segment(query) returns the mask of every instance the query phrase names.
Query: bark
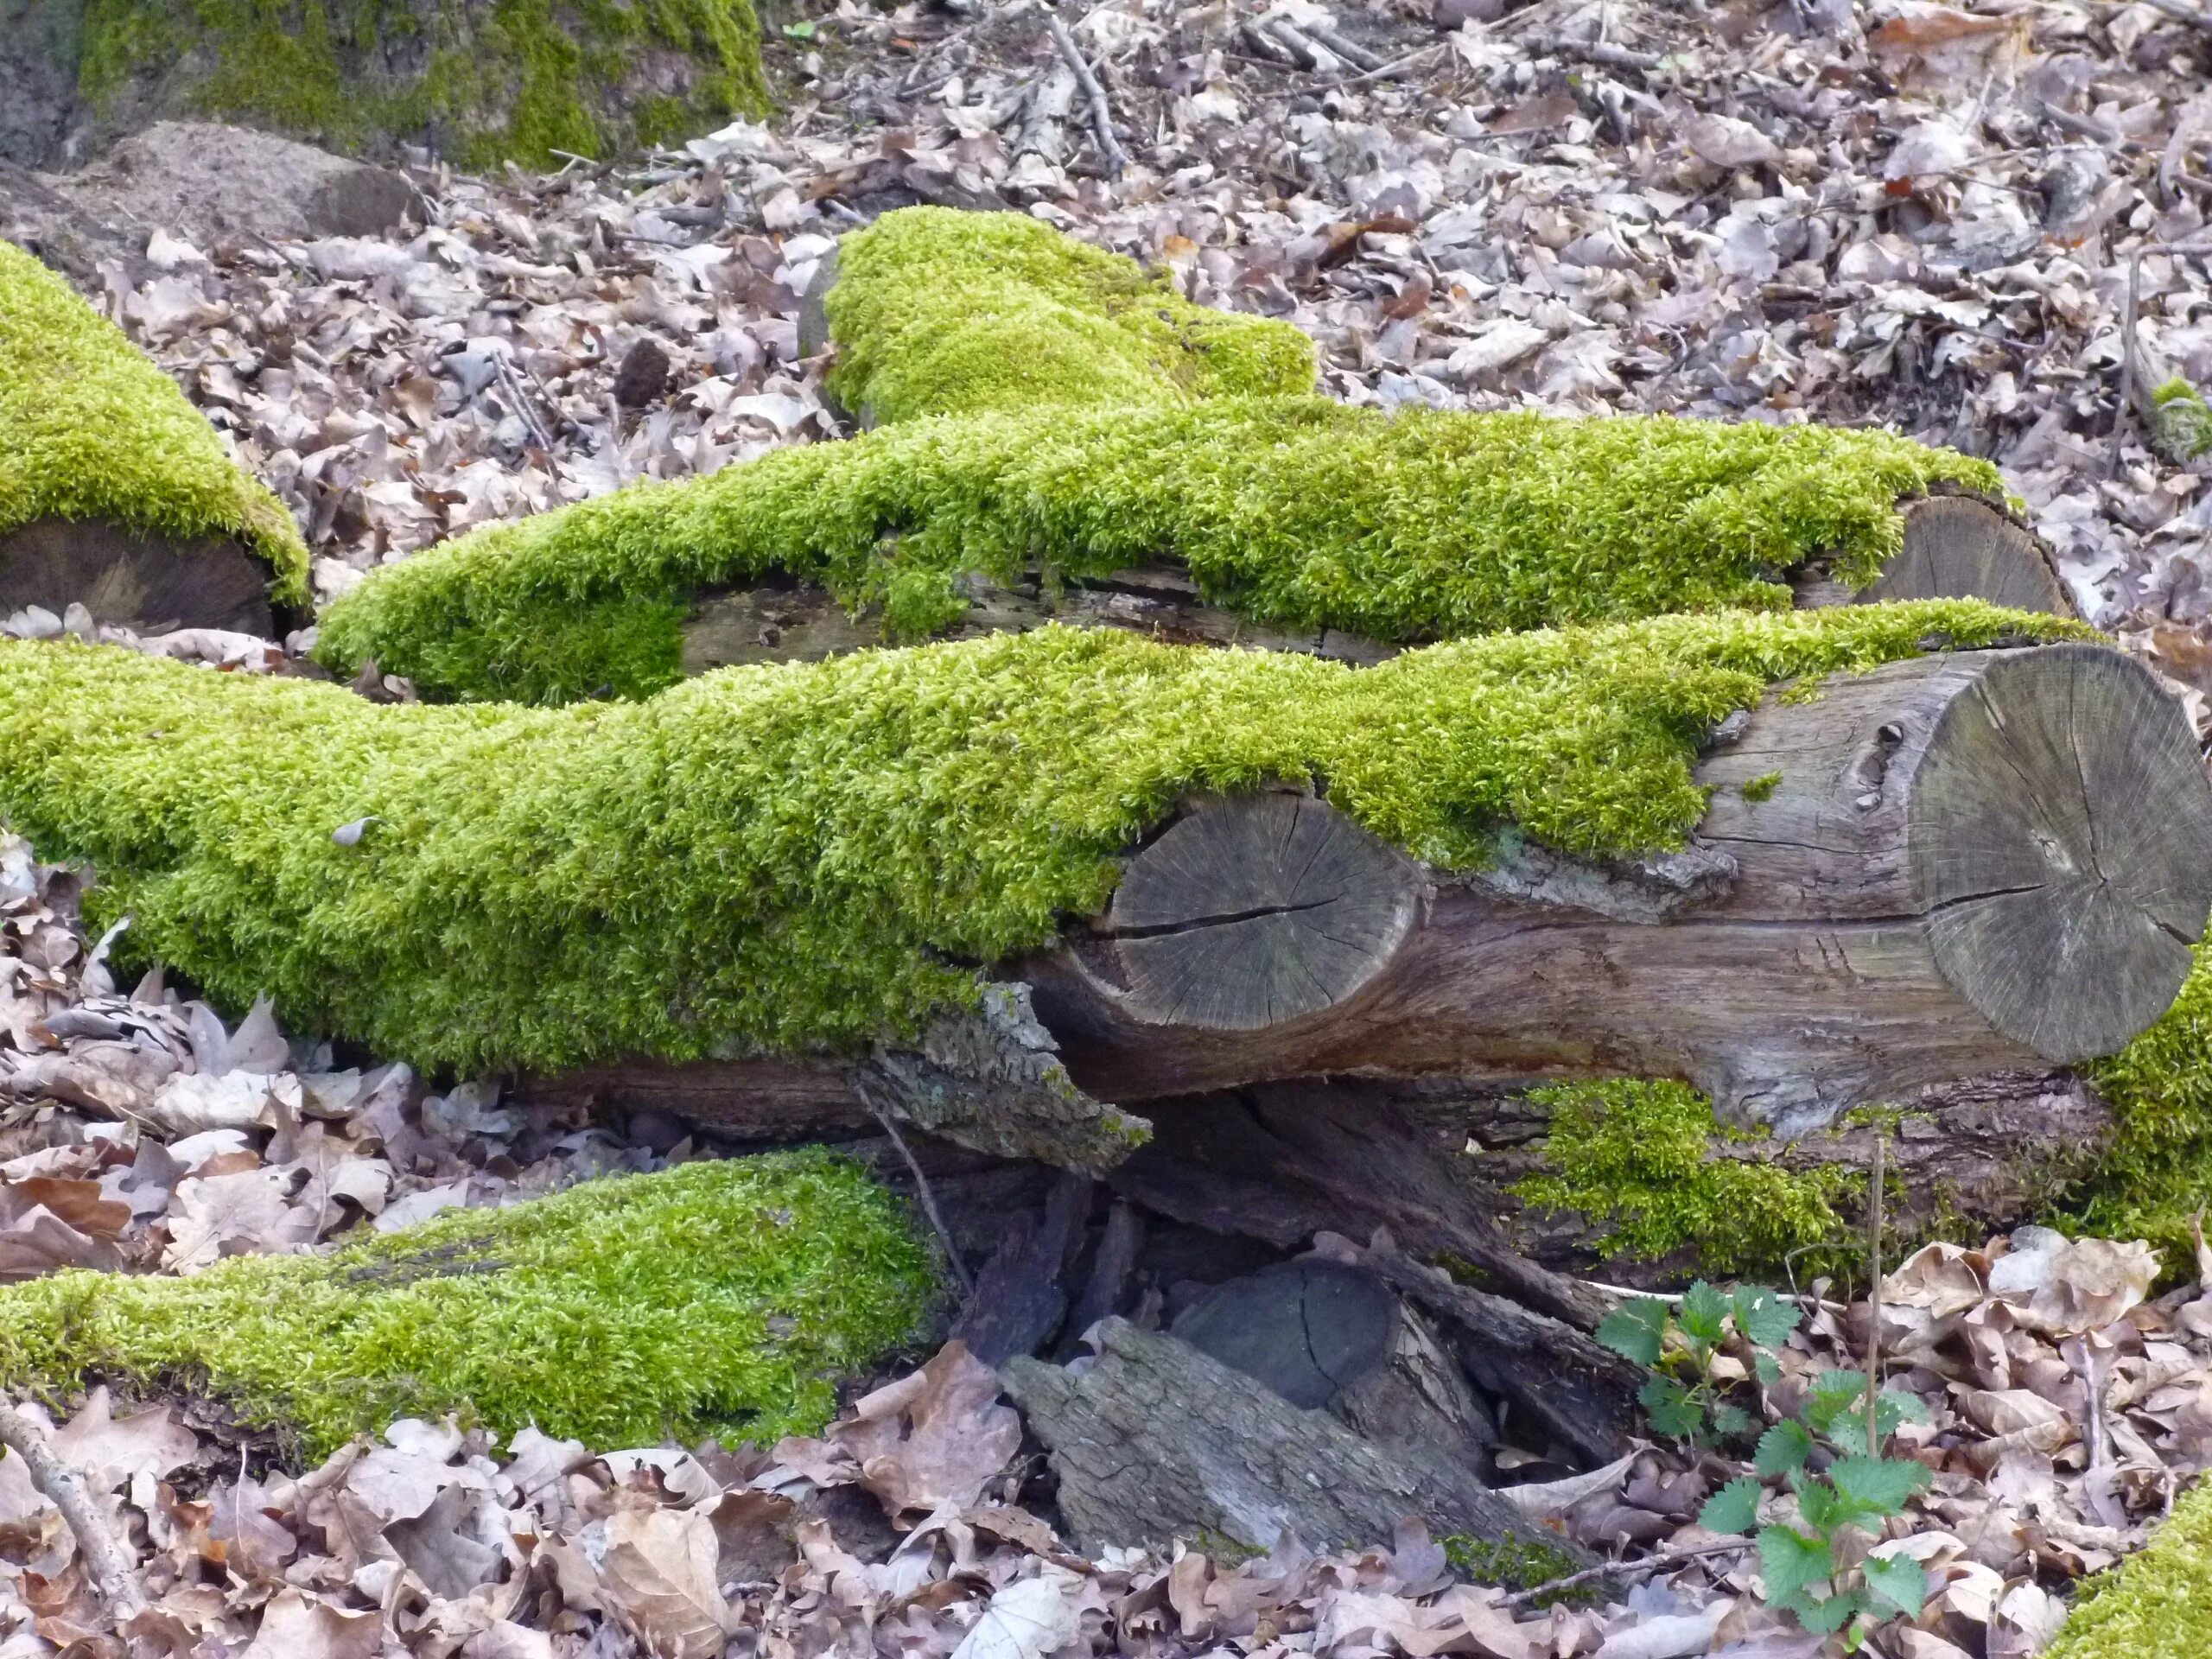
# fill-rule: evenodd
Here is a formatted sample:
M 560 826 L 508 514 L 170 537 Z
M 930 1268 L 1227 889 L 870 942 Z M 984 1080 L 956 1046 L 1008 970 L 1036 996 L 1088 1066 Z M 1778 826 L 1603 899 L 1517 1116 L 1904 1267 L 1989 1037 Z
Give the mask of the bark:
M 1001 1370 L 1007 1389 L 1052 1455 L 1059 1510 L 1083 1548 L 1155 1541 L 1211 1533 L 1254 1548 L 1268 1548 L 1287 1530 L 1312 1548 L 1363 1547 L 1389 1540 L 1400 1522 L 1418 1515 L 1438 1534 L 1561 1547 L 1558 1536 L 1538 1527 L 1464 1470 L 1416 1449 L 1378 1447 L 1324 1414 L 1300 1409 L 1263 1386 L 1181 1343 L 1112 1318 L 1098 1326 L 1099 1358 L 1080 1374 L 1031 1359 L 1013 1360 Z
M 276 624 L 268 594 L 269 569 L 232 537 L 213 535 L 181 539 L 145 536 L 105 522 L 75 522 L 47 517 L 0 532 L 0 617 L 35 605 L 61 617 L 73 602 L 85 605 L 94 620 L 151 634 L 187 627 L 219 628 L 269 637 Z
M 1541 855 L 1467 877 L 1427 869 L 1340 819 L 1324 802 L 1281 796 L 1199 803 L 1135 855 L 1103 920 L 1017 965 L 1077 1084 L 1125 1105 L 1301 1077 L 1631 1075 L 1683 1077 L 1710 1093 L 1724 1117 L 1795 1135 L 1824 1126 L 1850 1107 L 1980 1074 L 2048 1070 L 2116 1050 L 2171 1005 L 2212 899 L 2212 797 L 2183 715 L 2148 672 L 2114 652 L 2067 645 L 1920 658 L 1825 682 L 1816 701 L 1770 696 L 1695 775 L 1712 799 L 1690 854 L 1603 871 Z

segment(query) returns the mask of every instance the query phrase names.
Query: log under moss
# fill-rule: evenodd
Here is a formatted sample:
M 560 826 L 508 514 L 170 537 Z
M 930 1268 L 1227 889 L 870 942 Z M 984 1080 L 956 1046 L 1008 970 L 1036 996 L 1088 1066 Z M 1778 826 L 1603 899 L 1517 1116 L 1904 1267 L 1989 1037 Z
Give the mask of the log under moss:
M 856 1166 L 817 1150 L 601 1180 L 499 1211 L 457 1211 L 390 1236 L 367 1236 L 328 1255 L 240 1256 L 182 1280 L 69 1270 L 0 1290 L 0 1387 L 59 1395 L 92 1378 L 199 1391 L 298 1437 L 311 1456 L 404 1415 L 458 1413 L 504 1435 L 527 1426 L 603 1447 L 717 1436 L 760 1441 L 817 1429 L 834 1412 L 836 1382 L 874 1363 L 916 1333 L 934 1290 L 933 1263 L 899 1202 Z
M 917 1033 L 933 1014 L 975 1001 L 974 965 L 1055 942 L 1065 918 L 1102 911 L 1126 849 L 1186 796 L 1280 782 L 1318 786 L 1358 824 L 1434 868 L 1483 867 L 1523 838 L 1597 859 L 1680 845 L 1708 806 L 1691 775 L 1703 733 L 1776 682 L 1912 657 L 1932 633 L 1967 645 L 2081 632 L 2080 626 L 1958 601 L 1817 612 L 1688 617 L 1433 645 L 1368 670 L 1297 657 L 1160 645 L 1128 634 L 1060 630 L 706 675 L 637 704 L 378 708 L 332 684 L 225 677 L 104 648 L 0 643 L 0 810 L 48 856 L 87 859 L 99 871 L 96 912 L 133 917 L 129 948 L 168 963 L 233 1007 L 268 991 L 290 1026 L 351 1037 L 420 1065 L 560 1070 L 600 1059 L 838 1050 Z
M 0 585 L 5 585 L 11 535 L 40 525 L 80 524 L 93 541 L 118 532 L 178 549 L 177 558 L 217 557 L 228 543 L 264 568 L 270 594 L 280 605 L 306 603 L 308 556 L 297 530 L 283 504 L 232 461 L 215 432 L 156 365 L 29 253 L 0 240 Z
M 2045 1651 L 2045 1659 L 2195 1659 L 2212 1649 L 2212 1485 L 2201 1485 L 2180 1501 L 2144 1550 L 2085 1585 L 2056 1642 Z

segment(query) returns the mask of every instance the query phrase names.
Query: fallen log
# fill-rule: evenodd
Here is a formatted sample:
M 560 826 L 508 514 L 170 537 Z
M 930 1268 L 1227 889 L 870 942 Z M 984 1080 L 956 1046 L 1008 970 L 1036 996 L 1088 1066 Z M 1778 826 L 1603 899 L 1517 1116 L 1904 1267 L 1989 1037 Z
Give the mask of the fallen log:
M 0 241 L 0 618 L 36 606 L 60 620 L 73 603 L 85 606 L 93 620 L 153 633 L 175 627 L 214 627 L 269 634 L 282 617 L 307 602 L 307 550 L 283 505 L 229 461 L 216 434 L 154 364 L 29 254 Z
M 1323 1074 L 1682 1077 L 1711 1095 L 1723 1119 L 1799 1135 L 1860 1103 L 1984 1072 L 2037 1071 L 2115 1052 L 2164 1011 L 2181 988 L 2212 896 L 2212 798 L 2181 711 L 2144 669 L 2096 646 L 2062 646 L 1905 662 L 1827 683 L 1818 701 L 1766 698 L 1737 741 L 1704 760 L 1695 779 L 1711 798 L 1691 856 L 1656 871 L 1512 864 L 1443 880 L 1320 802 L 1281 794 L 1197 804 L 1133 858 L 1100 925 L 1019 965 L 1073 1078 L 1088 1091 L 1122 1103 Z
M 1214 1535 L 1251 1549 L 1270 1548 L 1287 1530 L 1312 1548 L 1363 1547 L 1389 1539 L 1406 1518 L 1423 1517 L 1433 1533 L 1580 1554 L 1455 1465 L 1412 1446 L 1381 1447 L 1321 1413 L 1300 1409 L 1266 1387 L 1176 1340 L 1111 1318 L 1097 1326 L 1098 1358 L 1081 1373 L 1026 1358 L 1011 1361 L 1001 1372 L 1007 1390 L 1050 1452 L 1060 1513 L 1082 1548 Z
M 2073 610 L 2041 544 L 2002 508 L 2002 480 L 1987 463 L 1881 433 L 1625 416 L 1593 419 L 1349 408 L 1311 395 L 1311 345 L 1283 325 L 1197 308 L 1129 261 L 1080 246 L 1027 217 L 910 209 L 853 234 L 818 272 L 808 345 L 835 344 L 831 389 L 878 429 L 849 442 L 780 451 L 702 480 L 639 490 L 471 534 L 377 573 L 325 613 L 317 652 L 344 678 L 371 658 L 435 699 L 645 696 L 687 673 L 734 663 L 814 658 L 871 644 L 1033 627 L 1050 619 L 1369 661 L 1403 645 L 1495 632 L 1730 606 L 1771 609 L 1858 597 L 1984 596 L 2059 615 Z

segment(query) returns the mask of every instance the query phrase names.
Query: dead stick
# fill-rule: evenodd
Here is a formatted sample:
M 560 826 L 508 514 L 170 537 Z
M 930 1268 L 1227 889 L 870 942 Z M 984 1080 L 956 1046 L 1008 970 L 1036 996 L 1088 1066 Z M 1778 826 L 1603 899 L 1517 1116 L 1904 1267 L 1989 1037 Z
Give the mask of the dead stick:
M 1050 6 L 1044 12 L 1046 26 L 1060 56 L 1071 70 L 1086 98 L 1093 132 L 1110 177 L 1118 177 L 1127 165 L 1127 156 L 1113 130 L 1110 109 L 1103 86 L 1083 56 L 1065 22 Z
M 932 1190 L 921 1166 L 899 1134 L 889 1112 L 874 1102 L 856 1083 L 854 1088 L 906 1162 L 916 1183 L 918 1198 L 947 1256 L 949 1266 L 964 1296 L 973 1297 L 976 1283 L 960 1255 L 952 1235 L 935 1200 Z
M 55 1456 L 37 1423 L 10 1405 L 0 1404 L 0 1443 L 23 1458 L 35 1486 L 55 1504 L 73 1534 L 99 1596 L 111 1618 L 118 1624 L 143 1611 L 147 1603 L 136 1575 L 136 1565 L 127 1547 L 108 1526 L 81 1474 Z
M 1873 1142 L 1869 1230 L 1869 1330 L 1866 1367 L 1868 1457 L 1879 1460 L 1882 1453 L 1878 1405 L 1880 1387 L 1880 1339 L 1882 1232 L 1885 1220 L 1886 1135 L 1878 1123 Z
M 2128 428 L 2133 399 L 2136 350 L 2135 340 L 2142 251 L 2139 249 L 2131 257 L 2120 343 L 2122 355 L 2120 384 L 2113 429 L 2113 446 L 2107 467 L 2107 477 L 2116 476 L 2120 469 L 2123 446 Z
M 1542 1598 L 1560 1594 L 1600 1580 L 1662 1572 L 1689 1564 L 1703 1557 L 1751 1548 L 1756 1541 L 1747 1537 L 1705 1543 L 1658 1553 L 1638 1560 L 1607 1562 L 1510 1594 L 1500 1605 L 1504 1609 L 1516 1611 L 1535 1605 Z

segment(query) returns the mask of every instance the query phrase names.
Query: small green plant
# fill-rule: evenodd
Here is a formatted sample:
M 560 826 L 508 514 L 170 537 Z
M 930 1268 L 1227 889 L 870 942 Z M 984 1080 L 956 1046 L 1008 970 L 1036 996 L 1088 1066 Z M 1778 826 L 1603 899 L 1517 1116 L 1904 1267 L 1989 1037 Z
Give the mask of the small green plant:
M 1872 1629 L 1892 1616 L 1916 1617 L 1926 1598 L 1925 1570 L 1911 1558 L 1869 1556 L 1853 1534 L 1875 1535 L 1929 1483 L 1929 1471 L 1916 1461 L 1877 1454 L 1903 1421 L 1925 1420 L 1917 1399 L 1885 1388 L 1868 1401 L 1868 1376 L 1859 1370 L 1830 1370 L 1818 1375 L 1801 1413 L 1766 1427 L 1753 1452 L 1754 1474 L 1732 1479 L 1707 1500 L 1699 1523 L 1713 1532 L 1756 1535 L 1766 1603 L 1791 1613 L 1810 1632 L 1841 1635 L 1846 1652 L 1855 1652 Z M 1700 1281 L 1684 1294 L 1678 1310 L 1656 1299 L 1638 1299 L 1613 1312 L 1597 1331 L 1599 1341 L 1654 1372 L 1639 1395 L 1656 1431 L 1702 1446 L 1748 1435 L 1756 1420 L 1731 1396 L 1747 1349 L 1751 1376 L 1769 1387 L 1782 1376 L 1774 1353 L 1800 1321 L 1797 1310 L 1769 1289 L 1745 1286 L 1726 1293 Z
M 1745 800 L 1755 803 L 1764 801 L 1771 798 L 1782 780 L 1782 773 L 1777 770 L 1766 772 L 1747 781 L 1741 785 L 1741 795 Z
M 2154 413 L 2152 435 L 2155 447 L 2170 460 L 2183 464 L 2212 451 L 2212 410 L 2199 391 L 2186 379 L 2177 376 L 2158 387 L 2153 393 Z

